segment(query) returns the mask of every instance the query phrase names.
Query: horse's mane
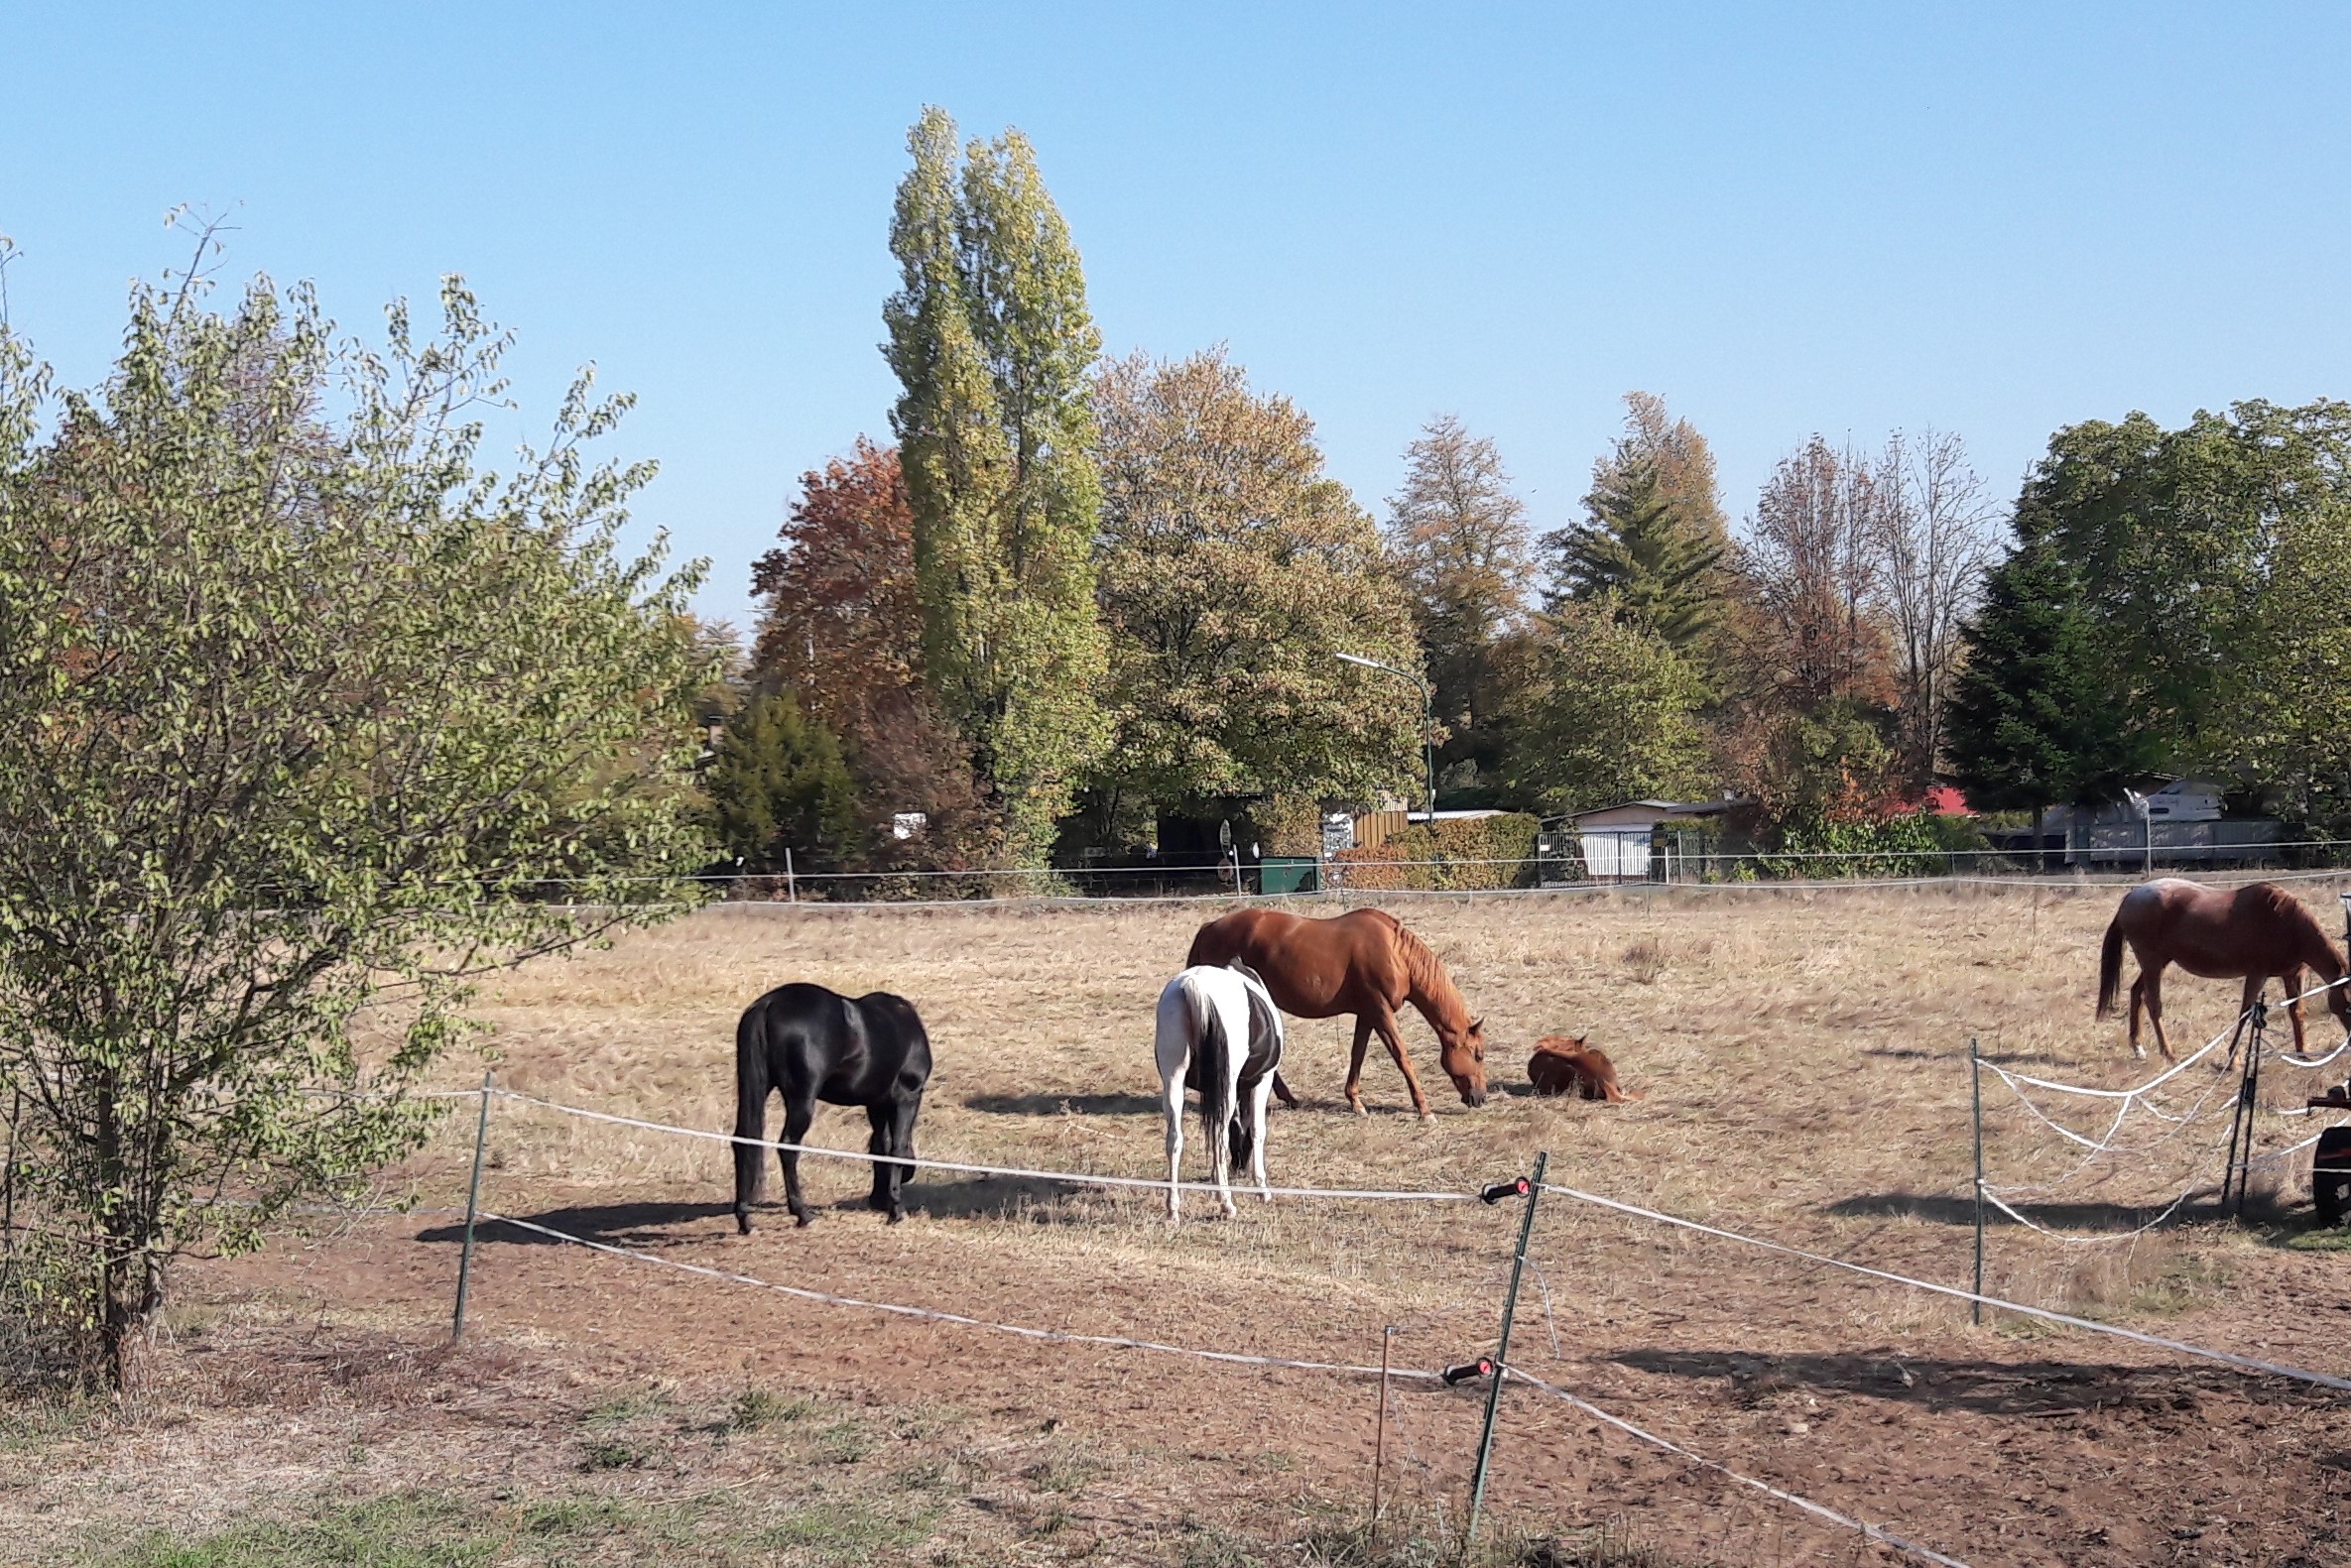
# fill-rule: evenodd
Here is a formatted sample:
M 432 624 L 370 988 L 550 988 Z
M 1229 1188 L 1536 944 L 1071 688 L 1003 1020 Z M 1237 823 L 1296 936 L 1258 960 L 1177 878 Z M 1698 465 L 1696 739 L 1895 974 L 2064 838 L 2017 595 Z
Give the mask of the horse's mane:
M 2257 884 L 2245 891 L 2257 895 L 2262 905 L 2299 934 L 2315 939 L 2317 946 L 2332 958 L 2337 956 L 2335 943 L 2304 904 L 2282 887 L 2272 884 Z
M 1433 951 L 1423 939 L 1392 916 L 1386 916 L 1394 931 L 1397 949 L 1405 965 L 1413 990 L 1438 1004 L 1449 1000 L 1459 1011 L 1466 1015 L 1466 1004 Z
M 2274 884 L 2260 884 L 2257 890 L 2264 903 L 2273 909 L 2300 923 L 2316 925 L 2315 919 L 2303 904 L 2285 889 Z

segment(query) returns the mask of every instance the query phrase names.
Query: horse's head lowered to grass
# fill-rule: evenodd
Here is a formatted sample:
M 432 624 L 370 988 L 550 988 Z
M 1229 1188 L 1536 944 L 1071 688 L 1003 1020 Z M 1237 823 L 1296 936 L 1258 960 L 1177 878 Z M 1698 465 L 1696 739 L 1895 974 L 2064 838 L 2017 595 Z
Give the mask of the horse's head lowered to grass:
M 1465 1025 L 1435 1025 L 1440 1046 L 1440 1065 L 1455 1086 L 1464 1104 L 1472 1108 L 1482 1106 L 1488 1097 L 1485 1067 L 1484 1020 L 1473 1019 Z

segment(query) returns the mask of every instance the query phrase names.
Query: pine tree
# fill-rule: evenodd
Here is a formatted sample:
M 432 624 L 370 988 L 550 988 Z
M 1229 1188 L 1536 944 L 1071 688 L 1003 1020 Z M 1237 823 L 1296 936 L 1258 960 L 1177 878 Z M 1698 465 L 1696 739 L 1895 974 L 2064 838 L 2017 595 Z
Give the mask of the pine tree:
M 856 790 L 836 737 L 823 724 L 804 714 L 796 697 L 773 693 L 756 700 L 729 725 L 704 783 L 713 803 L 720 842 L 752 872 L 781 871 L 789 847 L 798 870 L 829 869 L 840 863 L 858 830 Z
M 1950 775 L 1978 808 L 2035 810 L 2111 791 L 2137 761 L 2123 706 L 2114 699 L 2078 579 L 2049 538 L 2026 538 L 1990 576 L 1983 605 L 1964 633 L 1965 664 L 1953 690 L 1948 720 Z
M 914 164 L 899 189 L 890 239 L 903 284 L 884 308 L 890 339 L 884 351 L 904 390 L 893 414 L 911 509 L 926 676 L 970 744 L 977 781 L 1003 816 L 1008 851 L 1027 864 L 1042 863 L 1081 773 L 1106 738 L 1098 697 L 1105 670 L 1105 638 L 1094 605 L 1093 543 L 1100 504 L 1086 377 L 1099 349 L 1076 250 L 1041 180 L 1030 144 L 1017 130 L 957 151 L 955 125 L 943 111 L 928 107 L 908 138 Z
M 1657 457 L 1628 438 L 1596 472 L 1594 487 L 1586 499 L 1588 522 L 1550 535 L 1545 543 L 1552 556 L 1550 604 L 1608 599 L 1620 614 L 1681 651 L 1699 643 L 1719 624 L 1720 590 L 1715 576 L 1724 556 L 1724 546 L 1696 526 L 1665 485 Z

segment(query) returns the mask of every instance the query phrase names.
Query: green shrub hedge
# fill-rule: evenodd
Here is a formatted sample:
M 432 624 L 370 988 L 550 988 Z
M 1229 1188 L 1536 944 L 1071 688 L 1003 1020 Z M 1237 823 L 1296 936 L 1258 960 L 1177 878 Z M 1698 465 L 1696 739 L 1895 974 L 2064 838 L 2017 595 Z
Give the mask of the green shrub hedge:
M 1330 858 L 1335 886 L 1360 891 L 1472 891 L 1534 886 L 1536 880 L 1535 851 L 1540 819 L 1529 813 L 1504 813 L 1489 817 L 1447 820 L 1412 826 L 1393 834 L 1381 846 L 1344 851 Z

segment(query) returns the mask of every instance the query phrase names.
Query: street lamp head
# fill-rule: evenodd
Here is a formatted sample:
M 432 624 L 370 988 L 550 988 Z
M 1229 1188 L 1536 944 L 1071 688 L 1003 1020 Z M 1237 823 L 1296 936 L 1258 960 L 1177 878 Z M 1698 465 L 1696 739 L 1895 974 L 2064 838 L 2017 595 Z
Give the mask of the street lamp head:
M 1345 653 L 1338 653 L 1334 657 L 1341 662 L 1363 666 L 1377 668 L 1383 667 L 1374 661 L 1363 657 Z

